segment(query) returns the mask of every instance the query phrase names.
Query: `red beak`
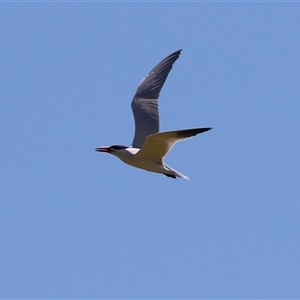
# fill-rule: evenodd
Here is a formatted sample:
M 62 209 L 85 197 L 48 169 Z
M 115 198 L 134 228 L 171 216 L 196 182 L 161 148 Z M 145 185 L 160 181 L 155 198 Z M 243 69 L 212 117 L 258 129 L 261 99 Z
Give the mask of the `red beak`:
M 112 153 L 112 150 L 108 147 L 99 147 L 94 149 L 97 151 L 100 152 Z

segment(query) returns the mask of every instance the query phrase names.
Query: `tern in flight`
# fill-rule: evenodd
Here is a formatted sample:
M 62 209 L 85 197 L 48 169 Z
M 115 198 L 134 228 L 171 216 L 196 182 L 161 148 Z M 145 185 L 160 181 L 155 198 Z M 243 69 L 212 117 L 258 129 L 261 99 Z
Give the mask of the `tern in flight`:
M 159 132 L 159 121 L 158 102 L 159 94 L 174 63 L 180 57 L 181 49 L 164 58 L 159 64 L 155 66 L 139 85 L 131 103 L 131 107 L 133 112 L 135 123 L 135 133 L 131 148 L 121 145 L 105 146 L 99 147 L 95 149 L 96 151 L 109 153 L 119 158 L 125 163 L 135 167 L 143 169 L 151 172 L 160 173 L 175 179 L 178 177 L 185 179 L 189 178 L 170 167 L 163 162 L 163 158 L 167 155 L 175 143 L 181 140 L 186 139 L 209 130 L 213 128 L 197 128 L 173 131 Z

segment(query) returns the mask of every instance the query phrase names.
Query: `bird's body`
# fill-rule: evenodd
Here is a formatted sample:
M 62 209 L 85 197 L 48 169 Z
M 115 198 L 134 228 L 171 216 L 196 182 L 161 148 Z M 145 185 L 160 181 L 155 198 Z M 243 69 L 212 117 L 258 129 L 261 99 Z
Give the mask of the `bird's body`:
M 161 173 L 169 177 L 174 178 L 181 177 L 179 178 L 188 179 L 188 177 L 176 171 L 164 163 L 163 159 L 168 153 L 176 142 L 185 139 L 189 138 L 203 132 L 210 130 L 212 128 L 198 128 L 163 132 L 159 132 L 159 124 L 158 101 L 159 93 L 174 63 L 180 55 L 181 49 L 170 55 L 153 68 L 140 84 L 132 101 L 131 105 L 135 121 L 135 135 L 132 143 L 132 147 L 128 147 L 120 145 L 116 145 L 109 147 L 105 146 L 96 148 L 96 151 L 109 153 L 115 155 L 125 163 L 135 167 L 143 169 L 150 172 Z
M 125 163 L 134 167 L 142 169 L 150 172 L 161 173 L 173 178 L 180 177 L 185 179 L 189 179 L 187 177 L 172 169 L 170 167 L 163 163 L 158 163 L 149 159 L 146 158 L 142 159 L 137 155 L 136 155 L 140 150 L 141 149 L 128 147 L 122 150 L 118 151 L 115 155 Z

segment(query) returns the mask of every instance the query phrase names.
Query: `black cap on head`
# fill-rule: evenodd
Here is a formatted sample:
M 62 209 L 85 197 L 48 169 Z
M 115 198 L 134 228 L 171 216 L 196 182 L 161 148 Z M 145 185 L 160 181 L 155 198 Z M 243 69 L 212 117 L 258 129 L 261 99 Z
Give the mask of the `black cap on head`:
M 108 147 L 113 150 L 119 150 L 129 148 L 127 146 L 119 145 L 115 145 Z

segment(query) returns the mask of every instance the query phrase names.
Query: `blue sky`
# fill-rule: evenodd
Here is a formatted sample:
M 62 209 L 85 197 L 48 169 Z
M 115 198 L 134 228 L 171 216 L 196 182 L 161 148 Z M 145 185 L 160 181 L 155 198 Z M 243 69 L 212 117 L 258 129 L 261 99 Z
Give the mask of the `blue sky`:
M 300 186 L 299 182 L 300 154 L 300 83 L 299 3 L 84 3 L 4 3 L 0 3 L 1 65 L 1 267 L 0 298 L 300 298 L 300 239 Z M 137 86 L 145 75 L 163 58 L 182 47 L 182 54 L 175 64 L 160 95 L 161 131 L 198 127 L 214 127 L 211 131 L 177 144 L 165 160 L 168 164 L 189 177 L 191 181 L 170 178 L 130 167 L 110 155 L 95 152 L 93 148 L 103 145 L 122 144 L 131 145 L 134 127 L 130 103 Z

